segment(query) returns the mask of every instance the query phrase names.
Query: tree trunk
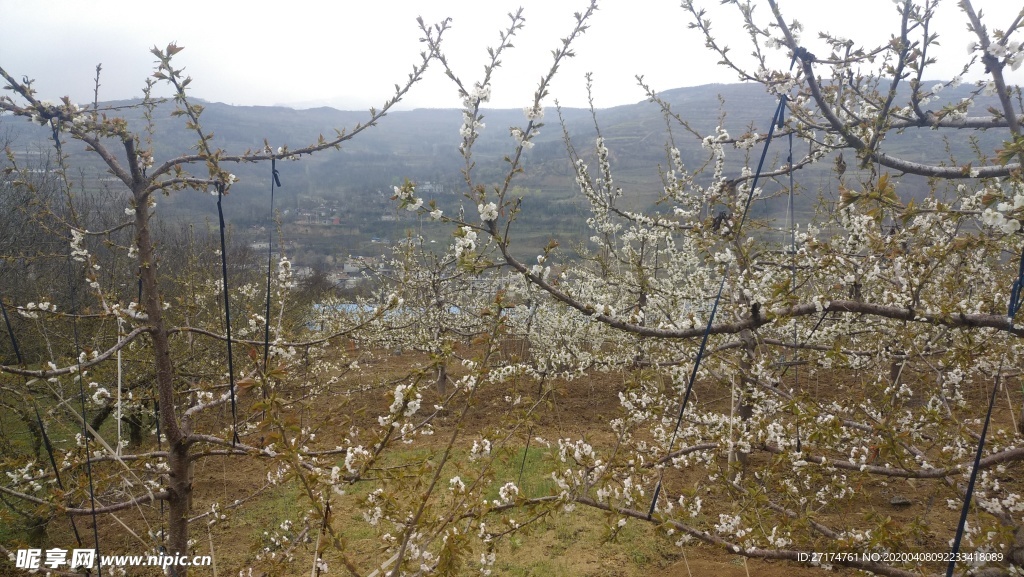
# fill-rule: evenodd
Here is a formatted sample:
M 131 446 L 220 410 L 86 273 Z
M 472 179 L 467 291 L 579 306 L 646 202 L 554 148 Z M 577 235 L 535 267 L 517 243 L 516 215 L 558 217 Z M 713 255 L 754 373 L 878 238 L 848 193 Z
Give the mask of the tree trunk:
M 188 473 L 189 461 L 188 455 L 189 445 L 177 420 L 174 390 L 174 371 L 171 359 L 168 333 L 162 317 L 162 301 L 159 288 L 156 250 L 149 226 L 151 212 L 149 204 L 150 193 L 144 192 L 145 182 L 138 182 L 134 192 L 136 203 L 136 240 L 139 251 L 140 275 L 143 292 L 142 307 L 148 317 L 153 344 L 156 394 L 159 405 L 160 430 L 166 438 L 168 445 L 168 464 L 170 471 L 168 476 L 169 506 L 167 551 L 169 555 L 188 556 L 188 506 L 191 499 L 191 485 Z M 186 577 L 186 567 L 175 567 L 174 577 Z

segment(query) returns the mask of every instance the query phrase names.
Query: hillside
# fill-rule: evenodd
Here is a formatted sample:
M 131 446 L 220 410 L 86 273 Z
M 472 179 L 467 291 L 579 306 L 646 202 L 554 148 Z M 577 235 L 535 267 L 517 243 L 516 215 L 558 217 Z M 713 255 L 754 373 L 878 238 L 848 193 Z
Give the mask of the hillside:
M 407 178 L 419 184 L 426 198 L 435 198 L 448 215 L 458 210 L 465 200 L 461 171 L 465 164 L 459 153 L 461 112 L 454 109 L 419 109 L 395 112 L 336 152 L 279 164 L 283 187 L 276 192 L 275 206 L 302 265 L 331 264 L 331 255 L 380 255 L 388 242 L 402 237 L 415 221 L 411 214 L 396 212 L 390 188 Z M 706 160 L 698 139 L 673 122 L 671 133 L 658 105 L 647 101 L 595 111 L 610 151 L 617 184 L 625 189 L 625 203 L 631 208 L 653 210 L 660 193 L 659 166 L 665 165 L 667 144 L 670 140 L 680 149 L 686 166 L 699 166 Z M 557 110 L 550 106 L 534 148 L 525 152 L 525 172 L 517 178 L 517 195 L 526 197 L 518 225 L 523 249 L 536 250 L 552 237 L 581 239 L 584 207 L 576 191 Z M 296 148 L 367 119 L 368 113 L 321 108 L 298 110 L 280 107 L 249 107 L 204 102 L 203 126 L 214 134 L 215 145 L 233 154 L 264 145 Z M 659 95 L 696 130 L 707 135 L 721 123 L 735 136 L 750 130 L 763 134 L 777 101 L 757 84 L 720 84 L 668 90 Z M 269 166 L 238 166 L 234 171 L 240 178 L 226 204 L 227 219 L 246 238 L 268 222 Z M 486 110 L 485 126 L 474 148 L 477 180 L 501 182 L 505 165 L 503 158 L 514 149 L 508 127 L 526 124 L 521 110 Z M 923 159 L 927 150 L 972 159 L 970 142 L 944 142 L 932 131 L 920 130 L 891 138 L 883 146 L 912 159 Z M 31 124 L 0 116 L 0 128 L 13 139 L 12 149 L 22 165 L 40 164 L 52 148 L 46 133 Z M 167 102 L 156 111 L 156 161 L 194 147 L 195 137 L 184 129 L 182 119 L 171 116 L 173 104 Z M 186 193 L 164 199 L 161 218 L 197 223 L 215 220 L 215 200 Z M 835 195 L 830 161 L 798 173 L 798 213 L 807 214 L 818 204 L 818 192 Z M 559 111 L 575 147 L 589 162 L 596 132 L 590 110 L 569 108 Z M 92 156 L 70 147 L 73 165 L 81 168 L 85 188 L 104 188 L 113 185 Z M 780 200 L 761 202 L 753 208 L 761 214 L 780 215 L 786 204 Z M 901 194 L 918 197 L 927 193 L 926 182 L 904 180 Z M 781 165 L 786 154 L 781 140 L 773 145 L 768 165 Z M 418 231 L 437 242 L 447 242 L 447 231 L 431 229 Z M 943 93 L 950 103 L 968 95 L 968 86 Z M 992 151 L 1000 144 L 995 138 L 977 143 L 982 151 Z M 988 104 L 979 102 L 975 115 Z M 133 118 L 141 125 L 141 114 Z

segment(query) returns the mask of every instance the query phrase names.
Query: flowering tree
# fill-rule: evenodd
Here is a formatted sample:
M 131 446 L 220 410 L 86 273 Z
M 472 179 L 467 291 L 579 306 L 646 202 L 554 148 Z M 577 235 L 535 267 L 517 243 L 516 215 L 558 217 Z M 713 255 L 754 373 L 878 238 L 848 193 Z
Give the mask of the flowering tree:
M 579 153 L 566 134 L 580 192 L 590 205 L 590 242 L 576 259 L 566 258 L 554 242 L 540 255 L 526 257 L 514 250 L 514 223 L 521 201 L 509 195 L 541 124 L 548 83 L 588 16 L 566 40 L 525 111 L 525 126 L 512 127 L 505 181 L 487 184 L 474 178 L 473 144 L 483 125 L 479 107 L 489 99 L 489 76 L 506 40 L 491 55 L 484 79 L 469 89 L 439 57 L 464 99 L 462 135 L 467 197 L 478 213 L 449 220 L 456 225 L 453 251 L 467 268 L 493 258 L 476 247 L 488 237 L 499 259 L 515 273 L 515 311 L 507 321 L 548 357 L 505 369 L 544 378 L 552 368 L 569 377 L 597 370 L 632 374 L 620 396 L 623 414 L 610 424 L 615 443 L 602 448 L 582 440 L 560 439 L 553 475 L 561 494 L 550 507 L 586 506 L 652 523 L 682 544 L 694 538 L 748 557 L 797 560 L 809 551 L 947 551 L 954 535 L 927 528 L 932 502 L 958 510 L 967 495 L 980 431 L 988 430 L 964 542 L 970 567 L 1004 573 L 1024 561 L 1020 487 L 1006 478 L 1021 457 L 1021 425 L 987 427 L 986 404 L 971 392 L 974 384 L 995 390 L 1018 376 L 1022 329 L 1013 318 L 1020 301 L 1020 223 L 1024 207 L 1017 89 L 1007 86 L 1002 72 L 1024 61 L 1017 33 L 1021 17 L 991 32 L 968 0 L 959 6 L 975 37 L 965 70 L 980 62 L 990 77 L 963 99 L 941 105 L 942 89 L 959 85 L 960 78 L 925 86 L 937 35 L 932 25 L 936 2 L 897 1 L 892 42 L 874 48 L 825 34 L 829 55 L 814 55 L 802 44 L 799 25 L 786 20 L 775 0 L 767 0 L 757 12 L 753 2 L 730 2 L 749 38 L 753 64 L 735 61 L 695 2 L 683 2 L 694 28 L 741 79 L 760 83 L 785 105 L 767 125 L 734 138 L 725 125 L 701 135 L 641 80 L 652 101 L 701 141 L 707 159 L 697 169 L 684 166 L 679 149 L 669 143 L 661 212 L 637 212 L 626 207 L 600 127 L 593 155 Z M 749 218 L 751 199 L 785 198 L 787 176 L 834 157 L 840 195 L 825 202 L 811 222 L 791 223 L 785 245 L 770 242 L 769 223 Z M 914 129 L 937 131 L 1000 130 L 1003 143 L 998 150 L 974 148 L 975 157 L 909 160 L 886 148 L 887 138 Z M 939 557 L 894 561 L 846 554 L 828 561 L 896 576 L 937 569 Z M 774 131 L 801 141 L 806 154 L 766 168 L 755 164 L 754 148 L 767 146 Z M 899 508 L 914 503 L 904 492 L 929 504 L 899 524 L 886 515 L 849 515 L 867 503 Z M 727 404 L 690 402 L 695 383 L 700 390 L 722 390 L 733 400 Z M 911 199 L 902 189 L 915 176 L 928 178 L 928 196 Z M 977 117 L 973 104 L 988 94 L 998 103 Z M 827 393 L 808 387 L 806 377 L 828 381 Z M 1005 390 L 1011 416 L 1022 408 Z M 910 486 L 883 500 L 893 483 Z
M 5 295 L 4 316 L 27 319 L 28 333 L 7 330 L 16 355 L 2 365 L 4 406 L 15 409 L 35 438 L 33 450 L 11 454 L 4 466 L 10 480 L 0 490 L 15 512 L 28 511 L 36 527 L 53 518 L 69 516 L 78 543 L 101 547 L 96 519 L 135 509 L 150 529 L 151 548 L 175 557 L 190 556 L 190 525 L 197 520 L 217 521 L 224 517 L 218 504 L 204 514 L 192 512 L 194 464 L 210 457 L 250 456 L 279 462 L 278 478 L 294 466 L 317 474 L 322 460 L 347 451 L 338 444 L 322 451 L 306 443 L 316 436 L 308 426 L 293 430 L 285 416 L 301 398 L 315 394 L 348 365 L 343 358 L 322 359 L 332 341 L 359 328 L 354 320 L 314 339 L 297 342 L 292 338 L 304 325 L 284 315 L 292 304 L 294 283 L 288 258 L 279 260 L 276 282 L 267 276 L 265 295 L 258 280 L 235 274 L 229 286 L 223 232 L 219 251 L 188 238 L 175 253 L 173 238 L 164 234 L 159 244 L 153 218 L 160 194 L 228 194 L 236 178 L 227 168 L 231 164 L 292 159 L 333 149 L 377 123 L 422 76 L 434 54 L 425 51 L 404 85 L 363 123 L 307 146 L 265 148 L 234 154 L 218 149 L 201 122 L 203 107 L 188 98 L 189 79 L 173 62 L 181 47 L 153 48 L 158 64 L 135 108 L 142 111 L 143 125 L 136 126 L 117 108 L 105 108 L 97 102 L 79 107 L 66 98 L 57 104 L 38 100 L 30 79 L 20 81 L 0 67 L 9 96 L 0 97 L 0 112 L 33 121 L 52 134 L 55 156 L 44 183 L 7 148 L 3 199 L 25 213 L 23 232 L 5 252 L 5 262 L 25 267 L 35 284 Z M 150 94 L 159 81 L 174 87 L 174 113 L 196 137 L 194 150 L 168 159 L 155 158 L 156 123 L 161 101 Z M 123 188 L 94 213 L 83 209 L 90 197 L 73 169 L 80 153 L 70 147 L 78 141 Z M 121 445 L 120 420 L 140 424 L 154 411 L 158 442 L 154 448 Z M 166 530 L 154 531 L 142 507 L 166 503 Z M 107 415 L 117 406 L 117 440 L 101 432 L 98 414 Z M 54 422 L 78 426 L 77 444 L 54 436 Z M 309 489 L 318 493 L 340 482 L 337 469 Z M 437 43 L 448 25 L 430 27 L 420 22 L 425 37 Z M 225 325 L 225 292 L 234 300 L 235 320 Z M 295 370 L 300 356 L 318 365 L 316 372 Z M 91 517 L 94 533 L 91 537 L 79 531 L 81 517 Z M 201 271 L 219 261 L 225 273 L 215 277 Z M 37 294 L 28 301 L 6 301 L 13 295 Z M 138 292 L 120 288 L 138 279 Z M 387 309 L 386 302 L 370 320 L 378 319 Z M 74 570 L 66 561 L 50 568 Z M 47 238 L 46 244 L 31 241 L 32 235 Z M 174 567 L 175 575 L 185 575 L 187 567 Z M 237 353 L 241 346 L 249 353 L 243 361 Z M 250 497 L 224 506 L 235 509 Z M 131 535 L 147 534 L 136 526 Z M 229 406 L 228 426 L 222 415 Z
M 893 41 L 875 49 L 827 35 L 828 56 L 810 54 L 774 0 L 766 0 L 769 15 L 755 11 L 753 2 L 729 2 L 748 35 L 754 64 L 738 62 L 714 35 L 706 14 L 690 1 L 682 7 L 723 63 L 784 101 L 774 120 L 741 134 L 725 125 L 701 135 L 649 87 L 649 98 L 702 144 L 703 163 L 688 168 L 670 133 L 659 212 L 627 206 L 596 112 L 594 152 L 583 152 L 563 126 L 577 186 L 590 208 L 590 237 L 574 258 L 553 241 L 539 254 L 522 255 L 513 241 L 522 200 L 511 196 L 544 120 L 548 86 L 597 7 L 594 2 L 579 14 L 510 136 L 504 179 L 483 182 L 475 172 L 474 149 L 498 64 L 525 20 L 514 12 L 476 83 L 463 82 L 438 41 L 447 24 L 422 29 L 428 49 L 396 99 L 420 77 L 429 60 L 439 62 L 463 99 L 461 155 L 468 210 L 446 216 L 406 182 L 394 191 L 400 207 L 453 226 L 453 241 L 442 254 L 431 254 L 410 243 L 398 257 L 394 286 L 349 314 L 323 318 L 323 334 L 294 338 L 280 319 L 266 363 L 253 336 L 272 321 L 251 301 L 246 321 L 228 325 L 254 351 L 231 371 L 232 358 L 193 343 L 229 341 L 217 308 L 226 286 L 214 276 L 194 279 L 202 288 L 174 303 L 164 297 L 175 284 L 163 275 L 150 221 L 157 192 L 226 191 L 232 180 L 226 165 L 306 155 L 336 146 L 379 119 L 395 100 L 352 131 L 301 149 L 267 149 L 234 155 L 214 149 L 172 58 L 178 47 L 157 50 L 157 78 L 176 87 L 178 112 L 197 135 L 197 152 L 157 164 L 146 135 L 98 108 L 38 102 L 30 86 L 0 70 L 15 96 L 0 100 L 0 109 L 46 124 L 56 137 L 82 140 L 130 191 L 125 222 L 99 228 L 55 221 L 83 290 L 66 310 L 41 297 L 13 309 L 46 327 L 63 327 L 61 346 L 2 368 L 4 377 L 53 402 L 46 417 L 86 421 L 85 402 L 107 403 L 98 374 L 109 381 L 118 351 L 144 358 L 162 436 L 154 451 L 120 452 L 87 427 L 78 446 L 57 451 L 68 488 L 49 490 L 58 477 L 27 453 L 4 468 L 13 482 L 0 493 L 56 515 L 104 515 L 164 500 L 168 505 L 168 551 L 187 554 L 190 523 L 218 521 L 230 505 L 190 513 L 191 463 L 211 457 L 254 457 L 268 461 L 268 484 L 291 480 L 309 502 L 310 513 L 289 543 L 321 531 L 313 550 L 315 572 L 331 557 L 354 575 L 492 572 L 502 540 L 548 517 L 589 509 L 604 513 L 613 538 L 629 522 L 646 523 L 682 548 L 694 539 L 746 557 L 801 561 L 810 552 L 853 553 L 823 561 L 901 577 L 939 569 L 934 557 L 880 554 L 945 551 L 952 537 L 933 518 L 933 504 L 958 509 L 968 492 L 978 438 L 986 432 L 964 544 L 969 568 L 1009 574 L 1024 562 L 1020 485 L 1013 473 L 1023 456 L 1018 427 L 989 423 L 975 390 L 1018 380 L 1022 329 L 1012 319 L 1020 300 L 1020 220 L 1024 210 L 1019 117 L 1002 72 L 1024 58 L 1014 38 L 1020 19 L 991 34 L 968 0 L 960 8 L 979 39 L 970 49 L 993 79 L 965 100 L 925 109 L 957 80 L 925 87 L 935 3 L 897 2 Z M 407 374 L 373 384 L 386 388 L 386 407 L 358 422 L 352 413 L 344 438 L 328 438 L 292 417 L 296 399 L 325 401 L 342 374 L 359 366 L 326 346 L 344 334 L 367 347 L 419 347 L 431 356 Z M 566 381 L 603 372 L 622 375 L 621 412 L 595 439 L 534 437 L 533 424 Z M 772 241 L 770 221 L 749 217 L 751 199 L 785 199 L 787 177 L 834 157 L 839 190 L 808 223 L 792 223 L 784 247 Z M 886 147 L 897 133 L 914 129 L 1000 131 L 1005 141 L 997 151 L 975 146 L 975 157 L 907 160 Z M 141 300 L 124 302 L 103 285 L 95 239 L 106 239 L 139 269 Z M 552 491 L 533 495 L 498 465 L 533 444 L 546 447 Z M 331 515 L 332 503 L 355 504 L 381 546 L 371 563 L 357 557 Z M 765 168 L 754 161 L 776 131 L 802 143 L 807 154 Z M 506 404 L 481 430 L 467 428 L 489 390 Z M 296 547 L 274 537 L 272 570 L 288 571 Z M 286 310 L 291 278 L 287 260 L 280 264 L 275 311 Z M 929 196 L 911 200 L 902 190 L 910 175 L 928 177 Z M 238 403 L 243 417 L 236 432 L 211 414 Z M 507 274 L 476 293 L 458 290 L 499 267 Z M 986 116 L 973 116 L 972 102 L 988 89 L 998 100 Z M 528 339 L 529 355 L 498 355 L 508 338 Z M 31 423 L 32 411 L 5 380 L 6 399 Z M 115 495 L 125 474 L 134 481 L 127 497 L 97 504 L 94 495 Z M 239 301 L 258 300 L 261 288 L 248 284 Z M 882 510 L 910 506 L 899 522 Z M 131 241 L 113 241 L 121 229 L 134 232 Z M 148 119 L 156 109 L 148 95 L 142 105 Z M 1009 413 L 1021 409 L 1006 390 Z M 361 497 L 347 490 L 369 485 Z M 26 178 L 9 184 L 26 191 Z

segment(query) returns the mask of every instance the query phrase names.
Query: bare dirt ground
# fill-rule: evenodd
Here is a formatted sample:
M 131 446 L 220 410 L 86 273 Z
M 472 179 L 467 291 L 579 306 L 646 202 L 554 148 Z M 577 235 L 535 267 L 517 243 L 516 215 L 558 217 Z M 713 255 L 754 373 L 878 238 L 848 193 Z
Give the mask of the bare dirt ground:
M 822 574 L 820 569 L 785 561 L 746 560 L 719 548 L 695 543 L 681 548 L 640 521 L 632 521 L 613 543 L 605 540 L 601 530 L 602 514 L 578 511 L 574 514 L 541 522 L 525 535 L 515 535 L 501 544 L 493 574 L 515 576 L 546 575 L 626 577 L 721 576 L 799 577 Z M 257 458 L 206 458 L 195 466 L 196 514 L 208 510 L 214 501 L 222 507 L 262 490 L 261 496 L 231 513 L 228 519 L 208 526 L 202 519 L 192 526 L 196 554 L 208 554 L 213 547 L 217 569 L 194 570 L 190 575 L 237 575 L 255 565 L 253 575 L 290 573 L 277 571 L 267 560 L 255 561 L 256 552 L 276 533 L 294 538 L 303 529 L 301 518 L 310 505 L 292 483 L 263 490 L 268 465 Z M 334 393 L 303 409 L 303 422 L 320 426 L 319 439 L 343 438 L 349 415 L 357 426 L 371 424 L 391 404 L 390 387 L 375 386 L 390 375 L 402 374 L 425 360 L 418 354 L 364 353 L 359 374 L 350 374 L 333 387 Z M 585 437 L 597 446 L 612 441 L 607 422 L 620 415 L 618 393 L 623 387 L 622 376 L 602 374 L 558 384 L 551 402 L 538 414 L 530 434 L 548 439 Z M 921 551 L 944 551 L 955 529 L 957 513 L 900 480 L 884 486 L 860 487 L 867 499 L 855 514 L 889 516 L 894 523 L 903 523 L 923 513 L 928 525 Z M 367 528 L 354 504 L 337 503 L 332 526 L 347 537 L 352 558 L 364 567 L 380 562 L 380 538 Z M 462 425 L 468 437 L 490 426 L 501 412 L 510 410 L 505 396 L 536 393 L 536 382 L 510 382 L 505 389 L 482 389 L 479 402 Z M 134 535 L 115 522 L 101 525 L 101 541 L 109 551 L 140 551 L 149 540 L 146 535 Z M 121 514 L 124 523 L 160 531 L 163 518 L 157 505 Z M 63 521 L 50 528 L 50 544 L 65 546 L 73 541 Z M 728 404 L 727 393 L 700 387 L 696 392 L 703 402 Z M 422 443 L 441 443 L 452 425 L 447 417 L 436 421 L 437 434 Z M 889 502 L 894 495 L 907 495 L 911 505 L 897 509 Z M 294 553 L 300 559 L 311 552 L 310 544 L 295 547 Z M 423 404 L 425 408 L 438 401 L 435 394 L 426 392 Z M 330 558 L 332 574 L 345 574 L 344 568 Z M 831 394 L 853 396 L 857 393 L 832 387 Z M 285 519 L 295 524 L 291 532 L 279 530 Z M 699 483 L 701 479 L 682 477 L 677 483 Z M 83 519 L 79 530 L 91 533 L 91 525 Z M 1004 407 L 994 418 L 1010 421 Z M 833 573 L 854 575 L 854 570 L 838 568 Z M 713 504 L 709 505 L 708 515 L 718 515 Z M 309 535 L 315 535 L 317 524 L 311 522 Z M 820 519 L 827 523 L 830 519 L 827 513 Z M 309 567 L 305 560 L 295 565 Z M 150 575 L 143 570 L 131 574 Z

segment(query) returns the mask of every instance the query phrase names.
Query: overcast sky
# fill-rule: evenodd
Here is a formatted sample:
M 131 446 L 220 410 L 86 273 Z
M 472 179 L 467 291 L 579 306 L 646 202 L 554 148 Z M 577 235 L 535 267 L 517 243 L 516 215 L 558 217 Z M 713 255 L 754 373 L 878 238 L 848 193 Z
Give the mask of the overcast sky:
M 174 41 L 186 48 L 175 60 L 194 78 L 192 94 L 206 100 L 249 105 L 332 106 L 357 110 L 384 102 L 395 84 L 404 80 L 421 49 L 415 17 L 434 22 L 450 16 L 454 22 L 444 45 L 457 74 L 469 85 L 481 76 L 487 46 L 494 46 L 509 12 L 522 5 L 526 21 L 495 80 L 491 107 L 523 107 L 529 103 L 537 81 L 551 63 L 551 51 L 573 26 L 573 12 L 586 8 L 585 0 L 430 0 L 239 2 L 219 0 L 151 2 L 127 0 L 0 0 L 0 65 L 16 77 L 35 78 L 40 96 L 53 100 L 68 93 L 77 102 L 91 101 L 95 65 L 102 62 L 101 100 L 137 97 L 154 61 L 148 49 Z M 605 0 L 576 48 L 578 56 L 561 69 L 546 105 L 556 98 L 565 106 L 586 106 L 583 73 L 594 72 L 596 106 L 607 107 L 645 99 L 633 76 L 641 73 L 657 90 L 737 80 L 735 74 L 715 64 L 717 58 L 705 49 L 700 34 L 687 28 L 688 16 L 676 0 Z M 825 53 L 814 32 L 820 29 L 868 43 L 884 42 L 899 23 L 892 0 L 779 0 L 784 14 L 805 24 L 804 40 L 810 50 Z M 930 78 L 952 77 L 966 61 L 970 36 L 954 0 L 943 1 L 935 25 L 944 49 Z M 460 104 L 453 85 L 435 65 L 402 107 L 456 107 Z M 748 51 L 735 13 L 722 11 L 717 0 L 696 1 L 707 5 L 719 36 L 740 55 Z M 975 0 L 975 7 L 984 10 L 989 27 L 1004 28 L 1021 2 L 1004 0 Z M 1021 84 L 1024 67 L 1010 79 Z M 980 78 L 983 71 L 977 66 L 971 79 Z

